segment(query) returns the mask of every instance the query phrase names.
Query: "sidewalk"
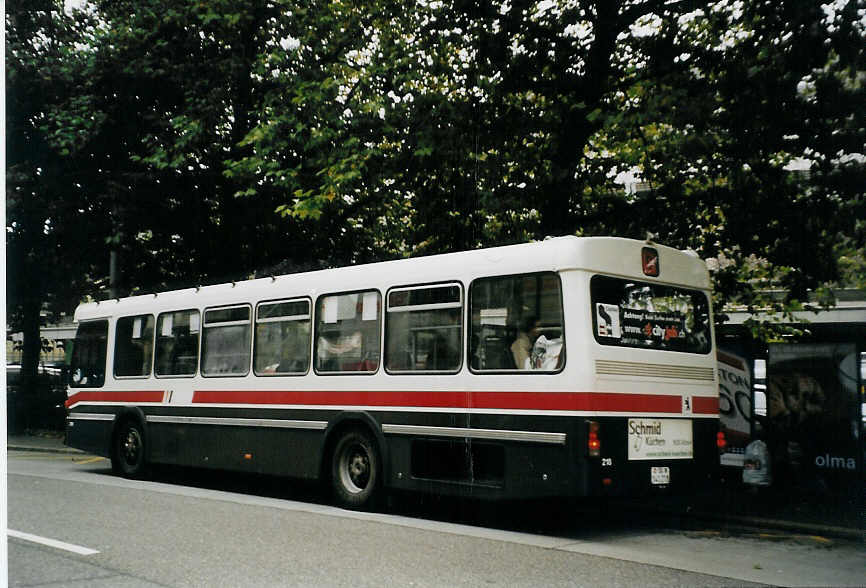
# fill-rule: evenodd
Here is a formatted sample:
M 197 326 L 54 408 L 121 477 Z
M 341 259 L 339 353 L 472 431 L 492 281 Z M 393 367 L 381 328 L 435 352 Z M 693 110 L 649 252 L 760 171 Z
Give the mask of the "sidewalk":
M 756 493 L 754 488 L 746 487 L 740 484 L 730 484 L 697 494 L 684 501 L 672 499 L 646 506 L 646 510 L 678 517 L 684 520 L 704 521 L 721 527 L 724 532 L 751 535 L 770 539 L 793 535 L 811 539 L 818 543 L 830 538 L 866 543 L 866 512 L 854 496 L 811 495 L 794 491 L 789 488 L 768 488 Z
M 84 455 L 83 451 L 68 447 L 63 444 L 63 433 L 56 434 L 26 435 L 7 436 L 7 451 L 41 452 L 71 454 L 74 455 Z
M 714 522 L 733 532 L 741 532 L 745 528 L 763 536 L 772 531 L 780 533 L 825 538 L 836 538 L 866 543 L 866 513 L 861 506 L 840 499 L 830 500 L 826 498 L 797 496 L 785 491 L 774 491 L 755 493 L 739 485 L 721 486 L 715 491 L 694 496 L 688 505 L 670 502 L 642 505 L 647 511 L 660 512 L 684 518 Z M 63 445 L 62 433 L 29 436 L 25 435 L 7 437 L 7 451 L 45 452 L 75 455 L 86 455 L 81 451 Z

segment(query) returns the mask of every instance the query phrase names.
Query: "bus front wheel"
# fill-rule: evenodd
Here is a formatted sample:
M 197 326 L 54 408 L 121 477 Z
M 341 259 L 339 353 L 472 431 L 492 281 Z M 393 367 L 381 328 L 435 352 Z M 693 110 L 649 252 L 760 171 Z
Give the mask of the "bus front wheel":
M 369 508 L 373 505 L 379 491 L 381 466 L 379 452 L 374 439 L 366 431 L 359 429 L 351 429 L 342 433 L 336 442 L 331 465 L 331 480 L 334 497 L 337 503 L 345 508 L 354 509 L 362 509 Z
M 112 469 L 118 474 L 128 478 L 139 478 L 145 473 L 145 449 L 143 429 L 137 421 L 127 420 L 120 424 L 114 438 L 114 442 L 111 455 Z

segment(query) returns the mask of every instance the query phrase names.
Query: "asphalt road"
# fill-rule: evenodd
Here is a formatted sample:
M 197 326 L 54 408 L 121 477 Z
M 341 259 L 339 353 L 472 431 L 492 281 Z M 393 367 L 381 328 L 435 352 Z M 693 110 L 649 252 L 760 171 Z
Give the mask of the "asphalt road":
M 383 513 L 354 513 L 324 504 L 316 488 L 275 480 L 171 470 L 158 472 L 154 481 L 129 481 L 111 475 L 106 461 L 90 457 L 9 452 L 8 456 L 9 586 L 555 586 L 723 586 L 759 583 L 778 585 L 863 585 L 865 551 L 862 544 L 778 541 L 658 528 L 652 521 L 617 519 L 610 523 L 588 512 L 566 511 L 566 505 L 494 505 L 398 496 Z

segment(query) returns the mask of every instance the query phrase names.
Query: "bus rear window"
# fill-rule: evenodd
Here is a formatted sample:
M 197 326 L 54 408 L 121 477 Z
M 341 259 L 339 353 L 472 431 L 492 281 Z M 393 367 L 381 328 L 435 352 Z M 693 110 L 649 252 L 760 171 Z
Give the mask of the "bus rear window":
M 593 310 L 593 329 L 596 340 L 601 344 L 648 349 L 664 350 L 704 354 L 709 353 L 711 345 L 709 306 L 706 294 L 701 291 L 598 275 L 592 278 L 590 285 Z
M 76 333 L 70 367 L 72 376 L 70 386 L 75 387 L 102 387 L 105 380 L 107 349 L 108 321 L 103 320 L 80 323 Z

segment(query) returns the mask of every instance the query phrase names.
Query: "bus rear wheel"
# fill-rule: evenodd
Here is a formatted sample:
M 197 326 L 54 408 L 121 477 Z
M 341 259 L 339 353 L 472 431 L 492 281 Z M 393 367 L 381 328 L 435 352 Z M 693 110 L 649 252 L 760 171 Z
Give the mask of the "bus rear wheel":
M 373 506 L 379 494 L 381 465 L 379 452 L 375 441 L 368 432 L 360 429 L 351 429 L 342 433 L 336 442 L 331 464 L 331 481 L 334 498 L 341 507 L 352 509 L 365 509 Z
M 112 467 L 115 473 L 128 478 L 137 478 L 143 476 L 145 471 L 145 449 L 143 429 L 137 421 L 127 420 L 120 424 L 115 434 L 111 457 Z

